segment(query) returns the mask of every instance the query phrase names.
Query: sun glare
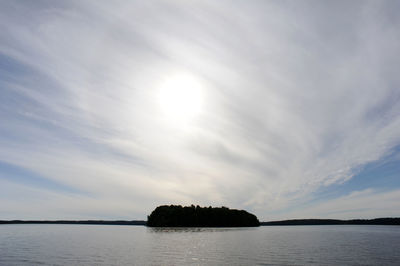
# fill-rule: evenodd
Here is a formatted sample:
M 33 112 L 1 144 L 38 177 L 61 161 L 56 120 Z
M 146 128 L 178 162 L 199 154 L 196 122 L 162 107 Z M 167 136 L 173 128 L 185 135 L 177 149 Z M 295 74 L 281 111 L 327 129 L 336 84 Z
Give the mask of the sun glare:
M 169 78 L 161 85 L 159 95 L 159 102 L 163 112 L 168 118 L 170 120 L 178 121 L 180 122 L 189 120 L 197 116 L 201 112 L 202 106 L 202 90 L 199 82 L 193 77 L 186 75 L 178 75 Z

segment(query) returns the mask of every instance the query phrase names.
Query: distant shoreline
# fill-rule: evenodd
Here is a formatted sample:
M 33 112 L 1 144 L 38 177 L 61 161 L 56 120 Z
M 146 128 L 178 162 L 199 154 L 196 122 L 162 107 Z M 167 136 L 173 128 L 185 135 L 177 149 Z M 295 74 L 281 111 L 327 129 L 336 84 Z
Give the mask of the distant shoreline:
M 327 219 L 297 219 L 277 221 L 260 222 L 260 226 L 289 226 L 312 225 L 400 225 L 400 218 L 377 218 L 373 219 L 355 219 L 349 220 Z M 133 220 L 129 221 L 121 220 L 110 221 L 102 220 L 0 220 L 0 224 L 72 224 L 95 225 L 126 225 L 145 226 L 147 221 L 141 220 Z
M 134 220 L 130 221 L 120 220 L 111 221 L 101 220 L 0 220 L 0 224 L 74 224 L 95 225 L 146 225 L 146 221 L 140 220 Z
M 400 225 L 400 218 L 376 218 L 374 219 L 354 219 L 350 220 L 328 219 L 297 219 L 277 221 L 261 222 L 260 225 L 263 226 L 282 226 L 305 225 Z

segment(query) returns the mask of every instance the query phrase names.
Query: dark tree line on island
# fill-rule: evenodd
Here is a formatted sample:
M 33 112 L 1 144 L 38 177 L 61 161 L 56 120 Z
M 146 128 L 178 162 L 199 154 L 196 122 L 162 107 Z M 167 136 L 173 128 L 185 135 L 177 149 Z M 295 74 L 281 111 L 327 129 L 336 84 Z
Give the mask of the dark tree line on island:
M 243 210 L 230 209 L 225 207 L 206 207 L 194 206 L 194 205 L 183 207 L 179 205 L 164 205 L 156 208 L 148 217 L 147 226 L 154 227 L 248 227 L 259 226 L 260 223 L 256 216 Z

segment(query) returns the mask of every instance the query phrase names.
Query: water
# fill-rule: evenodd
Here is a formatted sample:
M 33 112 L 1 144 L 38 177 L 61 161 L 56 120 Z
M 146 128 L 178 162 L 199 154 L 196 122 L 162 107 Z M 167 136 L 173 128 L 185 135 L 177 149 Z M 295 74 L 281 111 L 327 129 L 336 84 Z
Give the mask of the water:
M 400 265 L 400 227 L 396 226 L 343 225 L 333 226 L 285 226 L 250 228 L 231 228 L 219 229 L 215 228 L 155 229 L 137 226 L 91 225 L 0 225 L 0 265 Z

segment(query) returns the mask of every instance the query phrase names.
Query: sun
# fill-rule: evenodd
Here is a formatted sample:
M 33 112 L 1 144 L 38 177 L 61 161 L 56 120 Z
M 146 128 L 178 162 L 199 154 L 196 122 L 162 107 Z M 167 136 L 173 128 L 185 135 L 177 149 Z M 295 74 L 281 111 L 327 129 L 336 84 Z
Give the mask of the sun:
M 158 98 L 160 106 L 164 115 L 170 120 L 181 122 L 187 122 L 199 115 L 201 113 L 203 100 L 202 89 L 200 82 L 190 75 L 176 75 L 166 79 L 160 86 Z

